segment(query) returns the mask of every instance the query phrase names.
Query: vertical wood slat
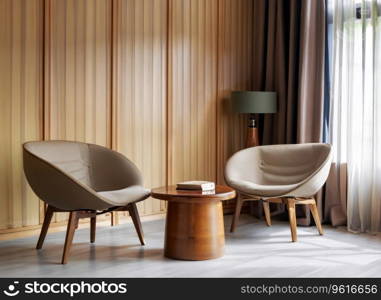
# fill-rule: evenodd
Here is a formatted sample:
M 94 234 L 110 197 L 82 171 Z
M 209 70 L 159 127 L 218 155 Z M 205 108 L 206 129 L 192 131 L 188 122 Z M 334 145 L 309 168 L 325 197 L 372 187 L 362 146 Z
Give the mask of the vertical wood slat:
M 113 116 L 114 148 L 124 154 L 136 164 L 143 174 L 145 186 L 150 187 L 165 185 L 166 175 L 166 64 L 167 54 L 166 50 L 167 38 L 167 0 L 115 0 L 114 5 L 114 39 L 113 60 L 114 84 L 113 95 L 114 103 Z M 165 207 L 158 200 L 148 199 L 146 201 L 138 203 L 139 212 L 145 215 L 162 212 Z
M 172 0 L 171 29 L 171 41 L 169 47 L 171 51 L 170 77 L 171 108 L 171 121 L 170 125 L 171 141 L 170 147 L 171 157 L 171 183 L 189 179 L 216 180 L 215 175 L 216 162 L 214 157 L 216 150 L 216 107 L 217 93 L 216 89 L 217 71 L 217 19 L 218 13 L 215 0 Z
M 172 99 L 172 89 L 171 89 L 173 82 L 173 55 L 171 46 L 172 42 L 173 32 L 173 16 L 173 4 L 172 0 L 167 0 L 167 19 L 166 24 L 167 36 L 166 49 L 167 53 L 166 60 L 167 63 L 165 72 L 166 82 L 166 91 L 167 95 L 166 100 L 166 124 L 165 122 L 166 130 L 166 155 L 165 159 L 166 165 L 166 172 L 165 185 L 169 186 L 173 179 L 173 163 L 172 130 L 171 132 L 173 121 L 173 107 L 171 99 Z M 161 203 L 161 208 L 165 210 L 167 206 L 167 202 Z
M 22 165 L 22 143 L 26 141 L 40 139 L 42 132 L 42 54 L 42 38 L 43 2 L 39 0 L 0 0 L 0 39 L 1 43 L 0 52 L 0 142 L 2 146 L 0 150 L 0 189 L 1 193 L 0 200 L 0 229 L 35 225 L 39 223 L 39 201 L 27 184 L 23 174 Z

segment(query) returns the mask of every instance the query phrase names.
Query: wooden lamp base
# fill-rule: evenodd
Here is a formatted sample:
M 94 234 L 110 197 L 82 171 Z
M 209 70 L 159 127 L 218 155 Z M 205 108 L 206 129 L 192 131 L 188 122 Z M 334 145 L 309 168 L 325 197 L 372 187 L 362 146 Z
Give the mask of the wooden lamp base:
M 248 127 L 247 133 L 246 146 L 248 148 L 252 147 L 259 146 L 259 144 L 258 129 L 255 127 Z

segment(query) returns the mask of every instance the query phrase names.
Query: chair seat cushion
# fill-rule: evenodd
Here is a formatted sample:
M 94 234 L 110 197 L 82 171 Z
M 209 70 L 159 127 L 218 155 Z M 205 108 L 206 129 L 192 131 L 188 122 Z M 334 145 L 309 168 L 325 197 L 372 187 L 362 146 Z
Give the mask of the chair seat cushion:
M 279 185 L 271 185 L 257 184 L 252 182 L 241 180 L 237 181 L 233 180 L 230 180 L 230 186 L 244 193 L 257 196 L 268 197 L 273 197 L 282 196 L 293 190 L 299 186 L 299 183 L 295 184 Z
M 113 205 L 118 206 L 124 206 L 130 203 L 146 199 L 150 194 L 150 190 L 147 189 L 141 186 L 135 185 L 131 186 L 123 189 L 107 191 L 102 191 L 97 193 L 104 199 L 104 200 Z

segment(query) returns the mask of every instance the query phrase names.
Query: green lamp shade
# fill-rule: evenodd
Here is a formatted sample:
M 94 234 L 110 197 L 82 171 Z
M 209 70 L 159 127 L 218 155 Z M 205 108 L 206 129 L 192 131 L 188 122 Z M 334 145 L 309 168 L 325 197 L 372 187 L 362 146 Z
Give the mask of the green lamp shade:
M 232 91 L 232 101 L 233 111 L 240 113 L 277 113 L 277 105 L 276 92 L 244 91 Z

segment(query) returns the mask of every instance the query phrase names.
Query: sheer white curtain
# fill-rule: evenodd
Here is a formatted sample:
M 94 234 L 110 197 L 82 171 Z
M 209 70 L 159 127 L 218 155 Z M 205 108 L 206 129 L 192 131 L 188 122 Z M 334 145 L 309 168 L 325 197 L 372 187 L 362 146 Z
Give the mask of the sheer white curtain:
M 330 140 L 334 148 L 334 163 L 338 166 L 347 166 L 347 226 L 350 231 L 361 232 L 381 232 L 381 226 L 381 18 L 381 0 L 335 0 L 334 8 L 333 78 L 331 96 L 330 124 Z

